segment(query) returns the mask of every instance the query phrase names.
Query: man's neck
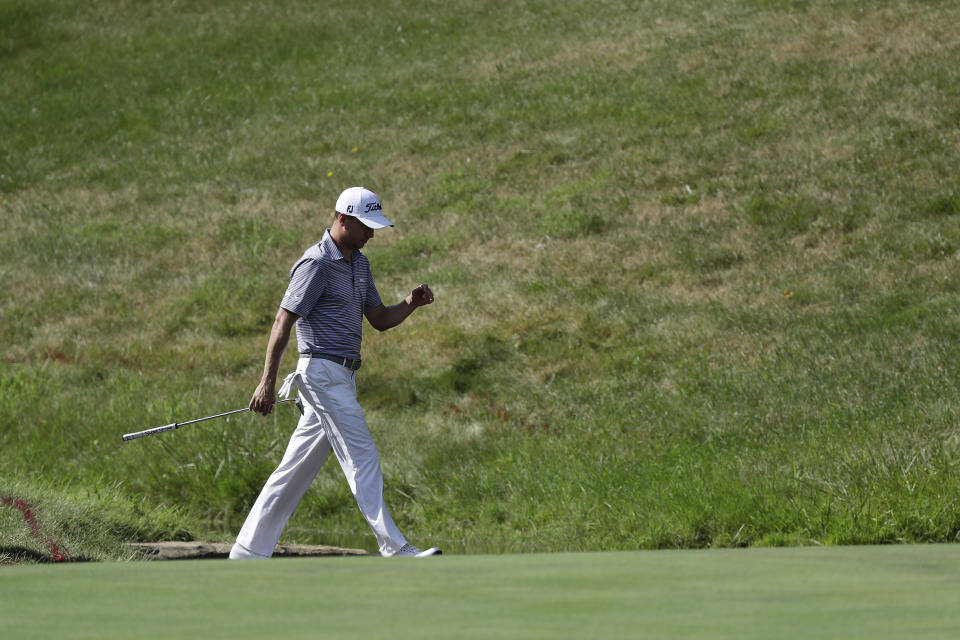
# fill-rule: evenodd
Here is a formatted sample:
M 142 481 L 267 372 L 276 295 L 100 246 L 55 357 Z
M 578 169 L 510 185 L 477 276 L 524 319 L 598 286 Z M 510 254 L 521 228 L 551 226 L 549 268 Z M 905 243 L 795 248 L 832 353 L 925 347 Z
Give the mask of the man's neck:
M 330 229 L 330 235 L 335 244 L 340 251 L 342 256 L 350 263 L 352 260 L 352 249 L 346 248 L 341 235 L 336 225 Z

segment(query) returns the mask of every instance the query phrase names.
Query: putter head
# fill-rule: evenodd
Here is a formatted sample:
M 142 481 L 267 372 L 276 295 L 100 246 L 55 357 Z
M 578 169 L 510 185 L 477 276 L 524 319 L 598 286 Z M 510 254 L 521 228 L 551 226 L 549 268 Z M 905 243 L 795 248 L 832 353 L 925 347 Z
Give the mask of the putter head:
M 299 396 L 295 399 L 295 405 L 299 411 L 302 416 L 304 412 L 304 410 L 302 400 Z

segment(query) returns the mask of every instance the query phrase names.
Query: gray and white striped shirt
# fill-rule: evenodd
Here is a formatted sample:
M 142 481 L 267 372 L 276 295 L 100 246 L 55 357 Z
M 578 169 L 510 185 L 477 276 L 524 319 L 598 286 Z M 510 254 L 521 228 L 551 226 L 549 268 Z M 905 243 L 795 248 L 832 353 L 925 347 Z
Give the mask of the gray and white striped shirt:
M 363 309 L 380 306 L 382 302 L 373 280 L 368 259 L 358 250 L 354 250 L 350 262 L 344 257 L 333 240 L 328 229 L 319 243 L 309 248 L 290 271 L 290 283 L 279 306 L 299 316 L 296 325 L 299 354 L 321 353 L 359 360 L 362 335 Z

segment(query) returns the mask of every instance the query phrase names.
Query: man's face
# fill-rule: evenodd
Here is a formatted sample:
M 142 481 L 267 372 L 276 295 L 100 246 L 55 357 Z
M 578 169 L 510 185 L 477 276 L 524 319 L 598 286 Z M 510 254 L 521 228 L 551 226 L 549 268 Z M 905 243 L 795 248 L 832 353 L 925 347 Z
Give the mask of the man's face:
M 374 230 L 366 226 L 356 218 L 345 214 L 341 214 L 341 219 L 345 232 L 345 240 L 350 249 L 355 250 L 361 249 L 366 243 L 370 239 L 374 237 Z

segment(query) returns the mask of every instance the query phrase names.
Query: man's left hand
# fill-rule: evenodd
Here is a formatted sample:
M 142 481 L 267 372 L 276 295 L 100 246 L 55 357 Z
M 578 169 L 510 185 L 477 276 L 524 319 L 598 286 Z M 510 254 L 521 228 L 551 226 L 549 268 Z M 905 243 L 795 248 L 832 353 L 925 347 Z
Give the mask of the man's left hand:
M 434 297 L 432 292 L 428 285 L 424 283 L 415 288 L 411 293 L 409 300 L 410 304 L 415 307 L 423 306 L 434 303 Z

